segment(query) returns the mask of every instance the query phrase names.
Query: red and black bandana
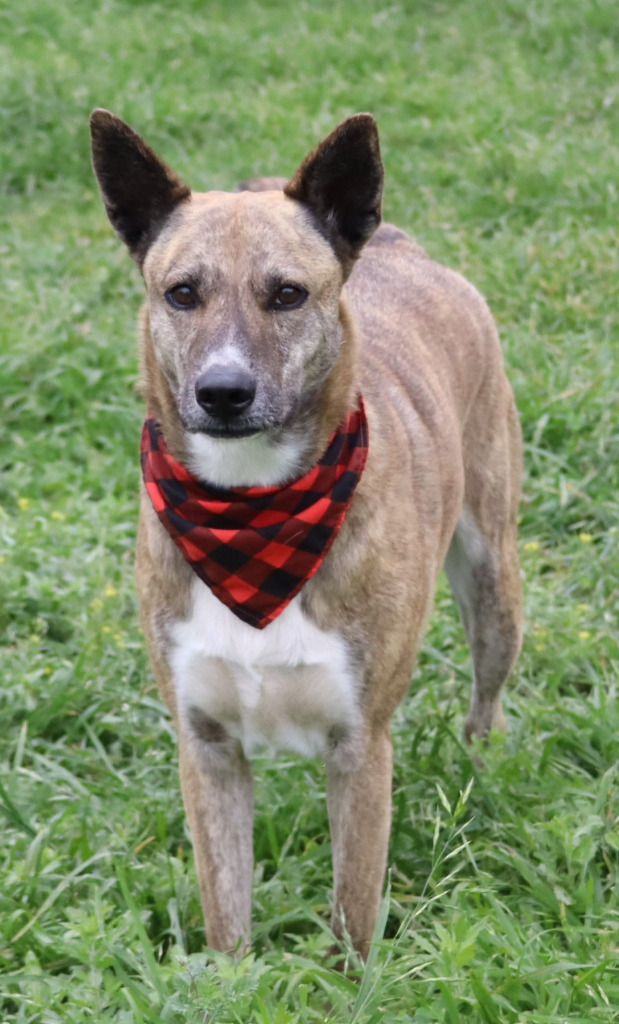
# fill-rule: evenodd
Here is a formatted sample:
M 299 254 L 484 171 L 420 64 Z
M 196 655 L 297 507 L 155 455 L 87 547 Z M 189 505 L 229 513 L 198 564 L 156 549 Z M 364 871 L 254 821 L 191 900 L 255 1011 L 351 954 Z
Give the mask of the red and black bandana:
M 283 486 L 219 488 L 200 481 L 170 455 L 156 420 L 146 419 L 141 439 L 141 462 L 145 485 L 158 517 L 194 571 L 235 615 L 259 630 L 274 620 L 318 570 L 343 522 L 368 454 L 368 428 L 363 401 L 359 398 L 359 409 L 351 413 L 331 438 L 323 457 L 304 477 Z

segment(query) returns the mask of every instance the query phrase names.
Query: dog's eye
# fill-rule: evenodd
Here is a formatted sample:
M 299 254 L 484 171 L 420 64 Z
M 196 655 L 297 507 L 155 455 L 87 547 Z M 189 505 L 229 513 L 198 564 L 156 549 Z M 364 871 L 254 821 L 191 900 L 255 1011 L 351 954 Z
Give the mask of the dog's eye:
M 308 294 L 306 290 L 300 287 L 293 285 L 284 285 L 277 290 L 273 299 L 273 306 L 277 309 L 291 309 L 298 308 L 305 300 Z
M 164 294 L 167 301 L 173 308 L 182 309 L 189 309 L 194 308 L 198 305 L 199 299 L 195 289 L 189 285 L 185 284 L 181 284 L 171 288 Z

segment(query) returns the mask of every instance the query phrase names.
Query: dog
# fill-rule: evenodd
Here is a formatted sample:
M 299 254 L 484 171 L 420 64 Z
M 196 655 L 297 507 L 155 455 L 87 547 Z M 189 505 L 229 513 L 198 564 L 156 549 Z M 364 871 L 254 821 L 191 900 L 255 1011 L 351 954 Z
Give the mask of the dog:
M 209 946 L 222 951 L 245 950 L 250 940 L 253 857 L 252 754 L 288 750 L 325 760 L 334 875 L 332 930 L 338 942 L 347 934 L 362 957 L 366 956 L 376 922 L 387 860 L 392 780 L 391 716 L 407 692 L 439 572 L 445 566 L 471 649 L 475 680 L 464 734 L 470 740 L 506 726 L 499 695 L 521 645 L 521 584 L 516 540 L 522 468 L 520 427 L 492 316 L 478 292 L 462 276 L 436 263 L 404 232 L 381 221 L 383 169 L 375 120 L 369 113 L 349 117 L 310 153 L 291 179 L 254 180 L 235 192 L 194 193 L 127 124 L 104 109 L 91 117 L 93 163 L 109 219 L 141 270 L 147 291 L 140 329 L 141 387 L 149 411 L 142 439 L 143 478 L 137 554 L 138 596 L 154 674 L 178 730 L 181 786 L 192 836 Z

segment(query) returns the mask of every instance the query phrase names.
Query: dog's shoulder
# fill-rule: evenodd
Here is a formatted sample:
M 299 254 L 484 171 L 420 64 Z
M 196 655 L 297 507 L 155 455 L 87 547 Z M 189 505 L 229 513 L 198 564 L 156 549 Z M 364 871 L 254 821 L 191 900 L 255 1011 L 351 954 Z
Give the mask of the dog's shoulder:
M 289 180 L 285 177 L 275 176 L 263 176 L 244 180 L 238 184 L 234 190 L 236 192 L 242 192 L 246 191 L 253 192 L 274 191 L 283 190 Z
M 420 245 L 404 231 L 391 223 L 382 222 L 368 243 L 366 248 L 370 250 L 380 248 L 395 249 L 401 251 L 405 251 L 409 254 L 421 259 L 429 259 L 428 255 Z

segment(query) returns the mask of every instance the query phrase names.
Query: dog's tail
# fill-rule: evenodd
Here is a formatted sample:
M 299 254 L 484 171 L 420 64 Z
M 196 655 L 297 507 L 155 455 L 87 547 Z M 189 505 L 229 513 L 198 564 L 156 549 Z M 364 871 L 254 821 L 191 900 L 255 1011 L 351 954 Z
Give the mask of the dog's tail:
M 261 177 L 248 179 L 238 184 L 234 191 L 239 192 L 247 191 L 254 192 L 281 190 L 288 184 L 288 178 L 274 176 L 272 177 Z

